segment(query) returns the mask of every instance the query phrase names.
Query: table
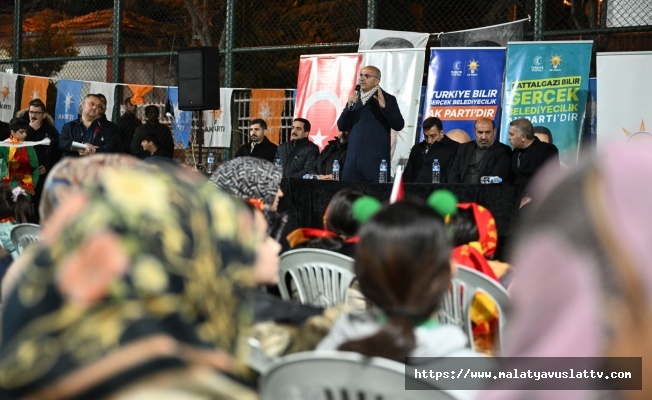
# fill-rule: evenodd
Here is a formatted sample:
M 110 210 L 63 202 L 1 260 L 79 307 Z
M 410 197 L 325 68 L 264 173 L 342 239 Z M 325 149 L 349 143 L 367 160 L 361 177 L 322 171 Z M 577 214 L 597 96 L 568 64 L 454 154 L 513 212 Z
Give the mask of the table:
M 352 182 L 293 179 L 282 179 L 281 186 L 284 195 L 279 204 L 279 211 L 288 213 L 289 217 L 287 231 L 300 227 L 308 227 L 323 228 L 323 214 L 332 196 L 341 189 L 349 188 L 374 197 L 385 203 L 391 195 L 392 184 Z M 490 210 L 495 217 L 499 240 L 499 247 L 503 247 L 511 234 L 515 224 L 521 196 L 521 189 L 517 186 L 502 183 L 485 185 L 477 184 L 404 184 L 404 190 L 405 196 L 412 196 L 425 199 L 436 189 L 448 189 L 457 196 L 459 202 L 476 202 Z

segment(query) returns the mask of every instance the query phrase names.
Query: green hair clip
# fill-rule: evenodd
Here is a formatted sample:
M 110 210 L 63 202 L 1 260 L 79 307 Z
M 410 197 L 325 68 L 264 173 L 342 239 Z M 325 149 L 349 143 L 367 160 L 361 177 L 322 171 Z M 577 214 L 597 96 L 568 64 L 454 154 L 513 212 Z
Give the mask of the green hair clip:
M 376 213 L 380 210 L 382 206 L 380 202 L 375 198 L 368 196 L 362 196 L 356 200 L 353 204 L 352 209 L 353 216 L 358 222 L 362 224 L 368 220 Z
M 443 217 L 451 216 L 456 214 L 457 210 L 457 205 L 458 201 L 456 196 L 451 191 L 443 189 L 434 191 L 427 199 L 427 204 L 434 210 Z

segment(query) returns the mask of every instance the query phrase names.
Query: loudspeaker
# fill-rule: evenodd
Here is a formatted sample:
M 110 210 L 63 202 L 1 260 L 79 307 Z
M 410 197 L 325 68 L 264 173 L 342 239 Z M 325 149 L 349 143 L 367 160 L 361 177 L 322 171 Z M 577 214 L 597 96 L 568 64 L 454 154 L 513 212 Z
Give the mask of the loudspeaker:
M 178 49 L 178 55 L 179 73 L 178 108 L 181 110 L 192 111 L 215 110 L 220 108 L 219 62 L 220 64 L 219 49 L 214 47 L 193 47 L 189 48 Z

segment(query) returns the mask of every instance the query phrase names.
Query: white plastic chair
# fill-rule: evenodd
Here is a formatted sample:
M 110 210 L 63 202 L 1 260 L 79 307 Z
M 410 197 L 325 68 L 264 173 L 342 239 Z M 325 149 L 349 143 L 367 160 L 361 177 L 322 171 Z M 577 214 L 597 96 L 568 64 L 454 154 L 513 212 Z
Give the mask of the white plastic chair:
M 498 352 L 503 348 L 503 336 L 507 318 L 506 313 L 509 308 L 511 301 L 508 293 L 501 285 L 485 275 L 475 270 L 458 264 L 457 269 L 457 274 L 453 277 L 451 288 L 446 296 L 445 294 L 438 316 L 440 323 L 459 326 L 468 336 L 471 348 L 475 348 L 473 338 L 471 315 L 471 309 L 475 295 L 479 292 L 489 296 L 496 305 L 498 310 L 499 321 L 497 334 L 498 346 Z
M 347 290 L 355 278 L 353 259 L 338 253 L 327 250 L 310 248 L 292 250 L 281 255 L 279 273 L 279 288 L 282 299 L 291 300 L 288 277 L 294 282 L 297 288 L 300 303 L 326 307 L 345 302 Z
M 412 379 L 410 387 L 424 390 L 405 390 L 407 380 L 405 364 L 386 359 L 373 357 L 369 358 L 356 353 L 333 351 L 314 351 L 292 354 L 277 360 L 261 378 L 260 391 L 263 400 L 425 400 L 450 400 L 456 398 L 447 392 L 439 390 L 428 382 Z
M 23 224 L 18 224 L 13 227 L 10 233 L 10 237 L 13 244 L 16 250 L 17 254 L 21 254 L 24 250 L 25 247 L 32 243 L 39 242 L 40 240 L 40 225 L 28 223 L 21 223 Z

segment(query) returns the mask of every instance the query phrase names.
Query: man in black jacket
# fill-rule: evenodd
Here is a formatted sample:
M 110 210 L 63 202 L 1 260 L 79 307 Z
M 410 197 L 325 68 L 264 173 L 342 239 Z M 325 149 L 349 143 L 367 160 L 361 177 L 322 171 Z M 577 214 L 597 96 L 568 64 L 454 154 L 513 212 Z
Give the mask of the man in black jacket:
M 510 124 L 508 138 L 514 150 L 511 160 L 511 168 L 514 175 L 514 183 L 523 187 L 527 187 L 531 179 L 542 166 L 549 160 L 559 170 L 559 152 L 555 145 L 540 141 L 534 134 L 533 126 L 531 122 L 524 118 L 514 120 Z
M 117 142 L 117 131 L 112 128 L 116 125 L 102 123 L 99 119 L 103 108 L 101 100 L 96 94 L 87 94 L 82 102 L 82 112 L 79 119 L 68 122 L 63 126 L 59 140 L 59 147 L 64 156 L 81 156 L 94 154 L 97 152 L 115 152 L 119 151 L 119 146 Z M 73 142 L 83 143 L 85 146 L 84 150 L 73 149 Z
M 301 178 L 306 174 L 316 174 L 316 161 L 319 154 L 319 147 L 308 139 L 311 126 L 309 121 L 303 118 L 296 118 L 293 122 L 291 137 L 290 141 L 282 144 L 278 147 L 275 158 L 280 158 L 283 168 L 283 178 Z
M 131 154 L 131 145 L 135 131 L 138 127 L 142 125 L 142 121 L 137 116 L 137 106 L 132 103 L 132 97 L 127 97 L 124 102 L 124 106 L 125 112 L 120 117 L 117 124 L 119 132 L 120 144 L 120 150 L 124 153 Z
M 250 131 L 249 133 L 250 143 L 246 143 L 241 146 L 236 153 L 235 158 L 245 156 L 251 156 L 267 160 L 273 162 L 278 146 L 273 143 L 266 137 L 267 129 L 267 123 L 262 119 L 253 119 L 250 124 Z
M 445 136 L 442 123 L 440 119 L 436 117 L 428 117 L 423 123 L 424 141 L 417 144 L 412 148 L 403 176 L 404 181 L 408 183 L 432 183 L 432 165 L 434 160 L 438 159 L 440 166 L 440 182 L 446 182 L 446 174 L 452 161 L 459 144 L 459 143 Z
M 450 169 L 448 173 L 448 183 L 458 183 L 479 184 L 481 176 L 497 176 L 501 178 L 504 183 L 510 181 L 510 163 L 512 151 L 510 147 L 495 140 L 496 131 L 493 119 L 481 118 L 476 121 L 474 126 L 475 136 L 475 141 L 468 142 L 460 145 L 457 150 Z
M 319 179 L 326 180 L 332 180 L 332 170 L 334 161 L 337 160 L 340 166 L 340 171 L 341 171 L 345 162 L 347 149 L 348 137 L 348 132 L 339 130 L 338 135 L 335 139 L 328 141 L 328 143 L 321 152 L 316 162 L 316 168 Z
M 159 140 L 159 154 L 172 159 L 174 152 L 174 140 L 170 129 L 159 121 L 160 111 L 158 106 L 154 105 L 148 105 L 145 109 L 145 115 L 147 119 L 146 123 L 136 128 L 131 145 L 131 154 L 139 158 L 144 159 L 150 155 L 148 152 L 144 151 L 141 144 L 144 138 L 151 135 L 157 136 Z

